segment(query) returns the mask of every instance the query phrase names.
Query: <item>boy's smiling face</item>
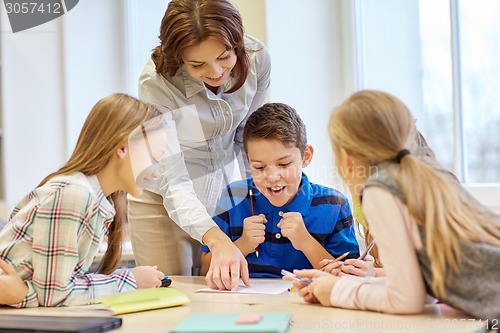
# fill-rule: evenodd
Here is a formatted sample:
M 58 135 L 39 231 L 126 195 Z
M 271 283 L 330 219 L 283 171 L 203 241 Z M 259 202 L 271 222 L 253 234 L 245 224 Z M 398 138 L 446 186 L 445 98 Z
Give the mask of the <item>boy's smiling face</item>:
M 247 157 L 249 164 L 252 178 L 257 188 L 274 206 L 279 207 L 291 203 L 297 194 L 301 182 L 302 172 L 302 168 L 306 167 L 310 162 L 312 158 L 313 150 L 312 146 L 307 145 L 303 157 L 301 155 L 300 149 L 291 143 L 287 144 L 275 139 L 252 139 L 247 142 Z

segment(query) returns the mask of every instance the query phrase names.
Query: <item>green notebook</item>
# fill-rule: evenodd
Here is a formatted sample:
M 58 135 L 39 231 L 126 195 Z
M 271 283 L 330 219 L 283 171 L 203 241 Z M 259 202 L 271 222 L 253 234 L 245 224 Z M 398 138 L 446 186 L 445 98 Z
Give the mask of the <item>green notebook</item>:
M 258 313 L 193 313 L 188 316 L 184 320 L 171 330 L 172 333 L 196 333 L 198 332 L 213 333 L 237 332 L 244 333 L 258 332 L 263 333 L 285 333 L 289 330 L 291 319 L 291 313 L 287 312 L 262 312 Z
M 93 299 L 86 302 L 87 303 L 96 305 L 89 305 L 81 308 L 83 309 L 87 308 L 89 310 L 95 309 L 100 310 L 104 309 L 109 310 L 111 314 L 117 315 L 122 314 L 149 310 L 176 306 L 183 305 L 190 302 L 189 298 L 179 290 L 170 287 L 168 288 L 157 288 L 139 289 L 131 291 Z

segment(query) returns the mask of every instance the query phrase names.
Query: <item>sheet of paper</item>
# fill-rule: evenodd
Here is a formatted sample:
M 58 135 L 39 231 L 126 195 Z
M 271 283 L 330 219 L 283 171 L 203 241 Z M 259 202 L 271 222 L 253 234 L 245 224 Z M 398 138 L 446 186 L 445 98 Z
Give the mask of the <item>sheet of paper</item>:
M 287 290 L 291 287 L 292 283 L 288 281 L 286 281 L 279 279 L 251 279 L 250 284 L 252 285 L 249 287 L 245 286 L 241 280 L 239 284 L 237 290 L 233 291 L 223 290 L 219 290 L 208 288 L 203 288 L 196 291 L 198 292 L 207 292 L 230 293 L 234 293 L 257 294 L 279 294 Z

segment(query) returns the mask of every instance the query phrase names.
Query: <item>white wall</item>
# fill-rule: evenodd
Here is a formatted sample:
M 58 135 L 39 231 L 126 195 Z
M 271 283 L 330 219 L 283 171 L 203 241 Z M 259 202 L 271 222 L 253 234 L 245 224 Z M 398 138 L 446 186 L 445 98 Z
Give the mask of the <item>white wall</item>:
M 7 207 L 0 218 L 5 218 L 5 213 L 23 196 L 34 187 L 50 172 L 61 166 L 65 158 L 66 137 L 64 133 L 65 123 L 64 101 L 63 56 L 61 48 L 61 20 L 55 20 L 29 30 L 13 34 L 11 30 L 4 6 L 0 4 L 1 26 L 1 56 L 2 102 L 1 109 L 3 130 L 2 151 L 4 164 L 3 185 Z
M 265 44 L 267 45 L 267 28 L 266 19 L 267 15 L 266 10 L 266 0 L 232 0 L 236 7 L 239 11 L 242 17 L 244 28 L 246 33 L 251 35 L 257 38 Z
M 127 77 L 126 66 L 125 25 L 123 18 L 124 4 L 122 0 L 87 0 L 79 2 L 75 8 L 63 16 L 61 20 L 63 29 L 61 49 L 64 54 L 64 68 L 65 88 L 64 92 L 67 118 L 67 148 L 66 153 L 68 157 L 73 150 L 85 118 L 92 107 L 99 99 L 115 92 L 127 92 Z
M 127 22 L 124 26 L 123 34 L 128 52 L 122 55 L 126 58 L 126 63 L 124 68 L 127 72 L 128 93 L 134 96 L 137 96 L 138 79 L 144 65 L 151 54 L 152 49 L 159 44 L 158 36 L 160 32 L 160 25 L 169 1 L 163 0 L 124 0 L 125 17 Z
M 359 89 L 376 89 L 385 91 L 393 94 L 405 102 L 411 110 L 422 110 L 421 55 L 419 24 L 419 14 L 418 0 L 390 0 L 376 1 L 362 0 L 361 29 L 363 48 L 363 75 L 359 84 Z
M 12 34 L 4 5 L 0 6 L 2 27 L 1 44 L 2 74 L 2 99 L 3 135 L 2 146 L 4 165 L 3 183 L 5 208 L 0 211 L 0 218 L 4 218 L 22 196 L 34 188 L 46 175 L 62 166 L 73 149 L 84 121 L 91 108 L 100 98 L 115 92 L 129 92 L 127 65 L 127 25 L 124 20 L 127 4 L 121 0 L 81 0 L 76 7 L 61 17 L 40 26 L 16 34 Z
M 307 127 L 309 143 L 315 148 L 315 153 L 312 163 L 304 170 L 312 181 L 326 185 L 338 187 L 333 177 L 332 153 L 327 133 L 327 124 L 329 116 L 333 107 L 339 104 L 346 95 L 344 81 L 345 73 L 342 65 L 343 59 L 343 32 L 341 26 L 341 16 L 342 10 L 341 1 L 335 0 L 315 0 L 313 6 L 299 0 L 267 0 L 266 4 L 267 16 L 267 39 L 272 61 L 272 77 L 270 101 L 286 103 L 295 108 L 301 116 Z

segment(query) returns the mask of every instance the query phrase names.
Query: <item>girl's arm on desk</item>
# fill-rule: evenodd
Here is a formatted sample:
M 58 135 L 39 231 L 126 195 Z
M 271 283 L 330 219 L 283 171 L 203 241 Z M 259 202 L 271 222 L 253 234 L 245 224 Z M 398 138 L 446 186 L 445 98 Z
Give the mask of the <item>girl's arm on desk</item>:
M 369 187 L 364 191 L 363 200 L 363 213 L 370 218 L 370 230 L 377 242 L 386 277 L 373 279 L 352 279 L 347 277 L 343 278 L 334 287 L 331 294 L 331 301 L 334 306 L 372 310 L 391 313 L 417 313 L 422 310 L 425 298 L 425 287 L 415 250 L 420 246 L 422 246 L 416 225 L 412 221 L 408 211 L 402 202 L 386 190 L 376 187 Z M 404 271 L 400 267 L 405 267 Z M 412 286 L 409 290 L 408 286 Z
M 1 259 L 0 260 L 0 270 L 4 272 L 0 276 L 0 304 L 6 305 L 19 303 L 24 299 L 28 292 L 28 288 L 27 286 L 16 272 L 8 263 Z
M 415 252 L 416 240 L 412 231 L 408 213 L 404 208 L 402 203 L 388 192 L 379 188 L 369 188 L 364 192 L 365 214 L 370 217 L 370 226 L 378 245 L 387 276 L 383 278 L 352 278 L 348 276 L 339 277 L 335 276 L 326 277 L 311 270 L 293 271 L 297 276 L 312 279 L 313 283 L 308 286 L 302 286 L 300 293 L 307 302 L 321 302 L 322 304 L 345 308 L 369 310 L 391 313 L 417 313 L 422 311 L 425 299 L 425 287 Z M 383 204 L 387 208 L 383 210 L 379 209 Z M 325 295 L 329 295 L 329 299 L 325 299 Z M 395 247 L 399 251 L 394 251 Z M 402 271 L 401 267 L 406 267 Z

